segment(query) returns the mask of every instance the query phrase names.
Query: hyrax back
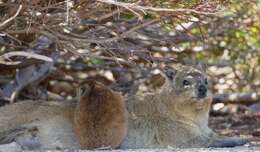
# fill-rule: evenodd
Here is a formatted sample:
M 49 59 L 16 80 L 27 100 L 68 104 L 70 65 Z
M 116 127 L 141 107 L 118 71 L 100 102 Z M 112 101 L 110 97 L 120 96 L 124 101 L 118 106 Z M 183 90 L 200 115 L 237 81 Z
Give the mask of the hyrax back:
M 83 94 L 80 98 L 80 102 L 79 102 L 75 111 L 74 122 L 75 123 L 74 127 L 76 135 L 79 140 L 80 146 L 82 148 L 90 149 L 106 147 L 113 148 L 117 147 L 122 141 L 126 134 L 127 128 L 127 124 L 126 111 L 124 101 L 121 95 L 113 91 L 107 87 L 102 84 L 93 81 L 89 81 L 83 85 L 85 90 Z
M 45 101 L 21 101 L 21 102 L 8 105 L 0 107 L 0 144 L 6 144 L 11 142 L 15 142 L 19 144 L 24 150 L 49 149 L 58 149 L 73 148 L 77 148 L 78 146 L 76 138 L 74 134 L 73 125 L 73 115 L 75 107 L 75 104 L 70 102 L 57 102 L 53 101 L 49 102 Z

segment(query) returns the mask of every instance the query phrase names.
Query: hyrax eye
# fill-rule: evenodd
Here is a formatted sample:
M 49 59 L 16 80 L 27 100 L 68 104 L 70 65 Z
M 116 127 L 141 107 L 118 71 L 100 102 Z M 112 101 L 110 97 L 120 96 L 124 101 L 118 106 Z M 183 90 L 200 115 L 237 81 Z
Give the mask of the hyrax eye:
M 208 81 L 209 80 L 205 79 L 205 84 L 208 85 Z
M 183 86 L 187 86 L 191 84 L 190 81 L 186 80 L 183 80 Z

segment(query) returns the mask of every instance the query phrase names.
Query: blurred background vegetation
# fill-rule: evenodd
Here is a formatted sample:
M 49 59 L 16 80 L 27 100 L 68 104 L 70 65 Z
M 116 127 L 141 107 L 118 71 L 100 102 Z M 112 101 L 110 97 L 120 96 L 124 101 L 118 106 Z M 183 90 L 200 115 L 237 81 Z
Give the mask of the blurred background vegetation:
M 220 84 L 214 87 L 221 93 L 226 92 L 232 92 L 236 91 L 241 92 L 255 91 L 259 90 L 260 76 L 259 78 L 260 70 L 260 37 L 259 2 L 245 1 L 237 1 L 232 1 L 226 5 L 228 10 L 224 12 L 228 19 L 218 22 L 218 24 L 213 25 L 216 30 L 224 30 L 223 34 L 219 36 L 208 38 L 206 44 L 209 45 L 206 49 L 207 51 L 196 54 L 197 59 L 206 60 L 208 61 L 210 65 L 218 64 L 227 65 L 226 71 L 224 70 L 222 79 L 214 80 Z M 213 73 L 217 70 L 213 66 L 211 69 Z M 206 30 L 208 30 L 206 26 Z

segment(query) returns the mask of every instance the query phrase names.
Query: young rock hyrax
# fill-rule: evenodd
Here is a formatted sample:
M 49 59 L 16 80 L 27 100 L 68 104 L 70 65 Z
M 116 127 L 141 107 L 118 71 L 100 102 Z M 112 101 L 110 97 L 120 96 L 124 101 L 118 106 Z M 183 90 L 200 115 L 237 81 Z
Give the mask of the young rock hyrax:
M 92 81 L 85 84 L 84 88 L 84 92 L 80 98 L 80 102 L 79 102 L 75 111 L 74 122 L 74 129 L 80 144 L 80 147 L 86 149 L 102 148 L 103 147 L 116 148 L 122 141 L 126 134 L 127 130 L 127 118 L 125 105 L 122 96 L 118 93 L 113 91 L 107 87 L 100 83 L 94 82 Z

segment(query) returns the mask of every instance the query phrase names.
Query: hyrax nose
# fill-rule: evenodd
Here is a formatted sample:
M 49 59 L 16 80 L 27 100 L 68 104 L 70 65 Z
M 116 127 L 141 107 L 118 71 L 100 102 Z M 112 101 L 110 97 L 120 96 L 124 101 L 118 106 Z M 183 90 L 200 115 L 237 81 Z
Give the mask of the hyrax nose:
M 207 93 L 207 89 L 205 85 L 200 85 L 198 89 L 198 97 L 201 98 L 206 97 Z

